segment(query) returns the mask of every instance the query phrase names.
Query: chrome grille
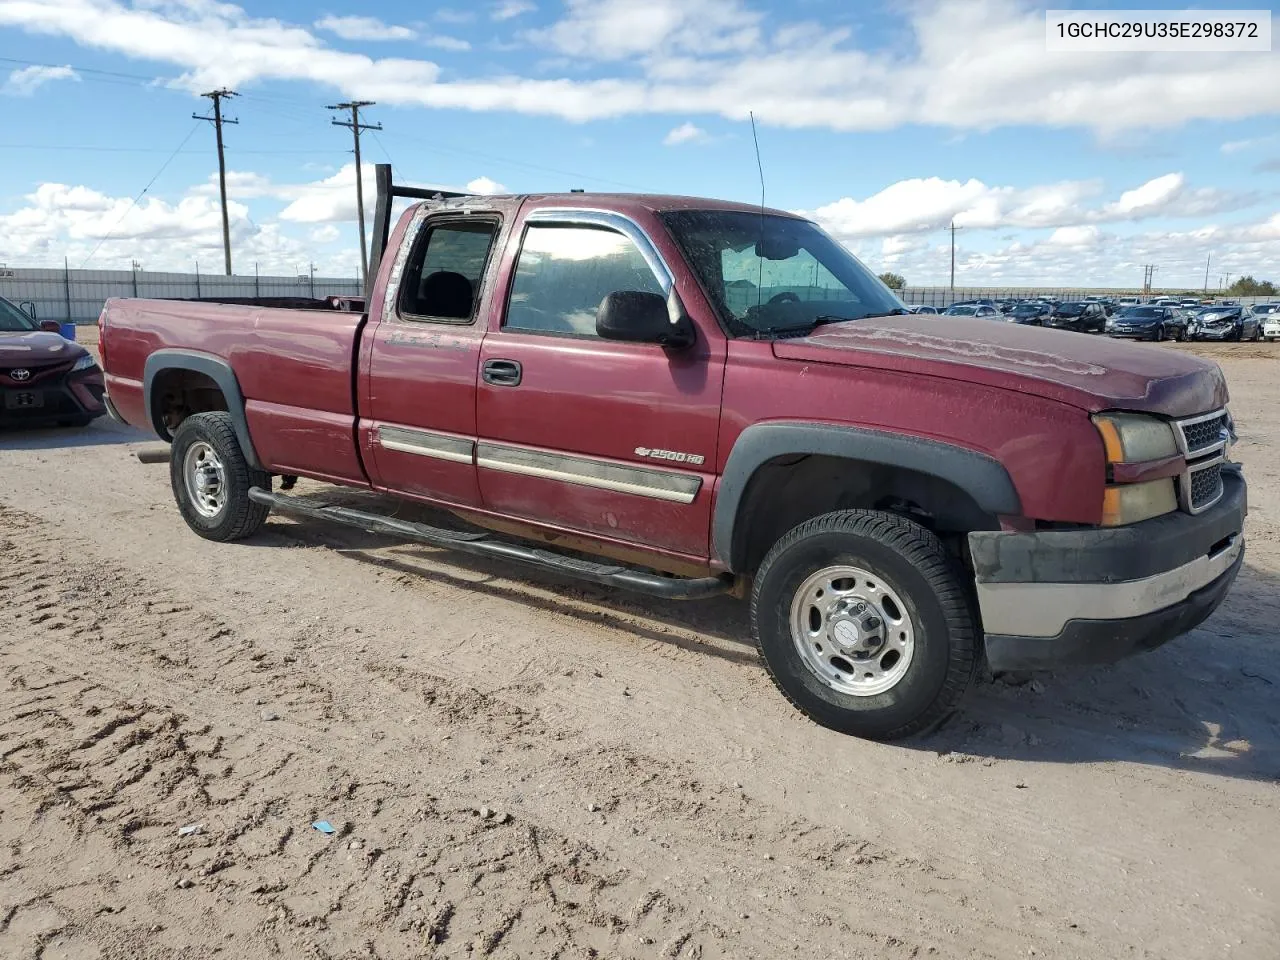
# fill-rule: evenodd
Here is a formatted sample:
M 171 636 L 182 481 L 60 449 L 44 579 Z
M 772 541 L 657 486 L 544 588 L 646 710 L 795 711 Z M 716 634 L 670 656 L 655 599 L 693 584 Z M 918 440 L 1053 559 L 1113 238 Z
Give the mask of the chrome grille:
M 1176 422 L 1177 434 L 1184 453 L 1190 459 L 1221 449 L 1225 445 L 1227 437 L 1228 414 L 1224 409 L 1213 413 Z
M 1179 503 L 1184 511 L 1195 514 L 1208 510 L 1223 497 L 1222 463 L 1227 459 L 1227 447 L 1233 435 L 1230 417 L 1225 408 L 1212 412 L 1174 422 L 1176 439 L 1187 464 L 1178 481 Z
M 1199 512 L 1216 503 L 1223 493 L 1223 488 L 1220 462 L 1190 472 L 1188 486 L 1189 490 L 1188 501 L 1192 512 Z

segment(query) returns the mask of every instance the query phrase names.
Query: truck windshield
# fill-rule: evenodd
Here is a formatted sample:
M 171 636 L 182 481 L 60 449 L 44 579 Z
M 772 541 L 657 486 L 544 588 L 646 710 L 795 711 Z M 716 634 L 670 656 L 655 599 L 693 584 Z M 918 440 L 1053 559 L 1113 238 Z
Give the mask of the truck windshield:
M 737 335 L 803 331 L 824 323 L 906 312 L 901 301 L 855 257 L 811 222 L 793 218 L 736 211 L 671 211 L 661 215 L 727 325 Z
M 27 332 L 37 329 L 36 323 L 17 307 L 7 300 L 0 298 L 0 332 Z

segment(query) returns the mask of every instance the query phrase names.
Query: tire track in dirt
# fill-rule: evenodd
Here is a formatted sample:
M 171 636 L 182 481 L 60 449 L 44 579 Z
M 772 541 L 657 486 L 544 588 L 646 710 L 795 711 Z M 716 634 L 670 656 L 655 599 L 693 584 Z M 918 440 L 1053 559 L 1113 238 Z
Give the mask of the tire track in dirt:
M 152 585 L 88 562 L 70 561 L 47 523 L 0 506 L 0 602 L 18 633 L 0 652 L 0 791 L 6 812 L 0 824 L 21 852 L 5 855 L 1 904 L 26 902 L 0 931 L 0 944 L 36 955 L 48 944 L 90 944 L 104 956 L 157 956 L 234 934 L 240 955 L 397 956 L 426 949 L 439 956 L 769 956 L 786 954 L 799 944 L 831 956 L 993 955 L 979 945 L 1013 937 L 973 902 L 958 879 L 862 840 L 760 807 L 740 792 L 703 784 L 678 768 L 626 749 L 589 746 L 530 710 L 398 663 L 363 662 L 357 676 L 327 668 L 315 626 L 249 636 Z M 70 896 L 49 877 L 65 877 L 85 843 L 104 854 L 91 896 Z M 38 937 L 22 935 L 22 916 L 53 909 L 59 922 Z M 332 819 L 338 833 L 328 841 L 307 825 L 317 818 Z M 1031 924 L 1017 938 L 1044 943 L 1051 932 Z M 41 859 L 20 837 L 36 838 L 57 855 Z M 177 827 L 197 821 L 203 830 L 180 839 Z M 943 947 L 962 928 L 968 948 Z M 540 818 L 552 796 L 564 815 Z M 280 721 L 259 720 L 264 702 Z M 950 916 L 952 928 L 937 927 L 933 916 Z

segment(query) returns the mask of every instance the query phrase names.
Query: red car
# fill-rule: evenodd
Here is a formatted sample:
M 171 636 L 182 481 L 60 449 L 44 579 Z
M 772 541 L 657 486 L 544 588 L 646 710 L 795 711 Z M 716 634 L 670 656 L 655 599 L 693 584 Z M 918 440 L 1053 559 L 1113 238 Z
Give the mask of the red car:
M 1216 365 L 1185 354 L 976 318 L 910 316 L 892 291 L 813 223 L 784 212 L 694 198 L 578 194 L 437 199 L 412 207 L 390 232 L 390 198 L 426 194 L 394 189 L 381 169 L 379 202 L 367 313 L 199 303 L 128 300 L 108 302 L 99 324 L 110 399 L 117 416 L 171 441 L 170 476 L 179 511 L 196 534 L 223 542 L 253 535 L 273 510 L 328 519 L 665 597 L 686 599 L 727 592 L 750 598 L 753 631 L 768 670 L 789 700 L 820 724 L 866 737 L 894 738 L 933 727 L 955 708 L 984 657 L 995 670 L 1107 661 L 1164 643 L 1200 622 L 1220 604 L 1242 563 L 1245 480 L 1228 455 L 1233 436 L 1225 381 Z M 282 493 L 300 475 L 438 505 L 501 535 L 448 531 Z
M 0 298 L 0 427 L 47 425 L 83 426 L 105 413 L 103 374 L 91 355 L 81 346 L 65 339 L 59 333 L 60 325 L 55 321 L 37 322 L 8 300 Z

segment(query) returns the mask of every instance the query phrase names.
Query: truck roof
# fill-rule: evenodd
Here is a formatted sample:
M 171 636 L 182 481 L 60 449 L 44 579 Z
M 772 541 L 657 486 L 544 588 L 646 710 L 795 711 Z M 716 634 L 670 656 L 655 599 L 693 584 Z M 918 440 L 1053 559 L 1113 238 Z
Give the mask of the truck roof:
M 797 219 L 806 219 L 790 211 L 765 207 L 755 204 L 677 195 L 626 193 L 581 192 L 561 192 L 563 193 L 513 194 L 485 196 L 476 195 L 429 202 L 439 206 L 458 207 L 476 206 L 477 202 L 494 201 L 531 201 L 542 207 L 585 207 L 602 208 L 624 213 L 641 209 L 657 213 L 688 210 L 719 211 L 760 214 Z

